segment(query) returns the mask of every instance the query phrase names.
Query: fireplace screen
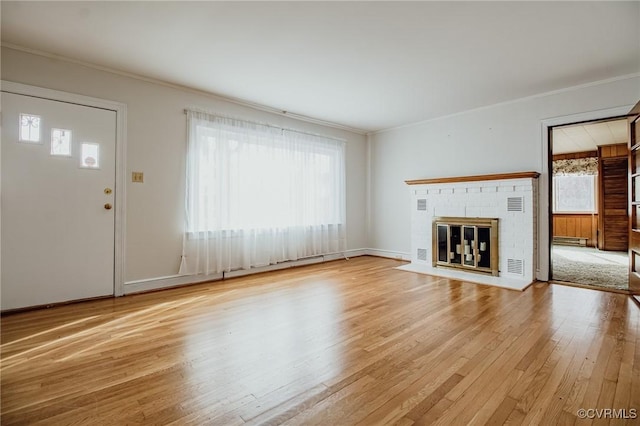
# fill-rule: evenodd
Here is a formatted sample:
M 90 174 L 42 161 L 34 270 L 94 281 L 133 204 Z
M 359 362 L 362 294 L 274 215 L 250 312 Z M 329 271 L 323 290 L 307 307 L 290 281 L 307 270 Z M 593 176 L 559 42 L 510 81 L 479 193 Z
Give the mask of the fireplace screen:
M 438 217 L 433 220 L 433 267 L 450 267 L 464 269 L 470 271 L 491 274 L 498 277 L 498 219 L 484 218 L 464 218 Z

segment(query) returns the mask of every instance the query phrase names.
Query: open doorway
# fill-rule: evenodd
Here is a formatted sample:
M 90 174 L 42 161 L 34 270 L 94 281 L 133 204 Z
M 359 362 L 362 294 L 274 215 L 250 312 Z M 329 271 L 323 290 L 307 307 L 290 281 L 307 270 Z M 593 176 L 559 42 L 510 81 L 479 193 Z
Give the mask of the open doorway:
M 551 207 L 552 211 L 551 280 L 610 290 L 628 290 L 628 163 L 627 122 L 625 117 L 552 127 L 550 131 L 551 171 Z

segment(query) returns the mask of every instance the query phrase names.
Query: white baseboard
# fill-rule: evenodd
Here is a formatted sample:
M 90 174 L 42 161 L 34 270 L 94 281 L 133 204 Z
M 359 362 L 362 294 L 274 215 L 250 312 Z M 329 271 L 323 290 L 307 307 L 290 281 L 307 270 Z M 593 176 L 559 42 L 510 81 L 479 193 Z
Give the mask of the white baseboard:
M 370 254 L 370 249 L 351 249 L 343 252 L 333 253 L 270 265 L 243 270 L 234 271 L 209 275 L 178 275 L 125 282 L 124 287 L 124 295 L 173 287 L 199 283 L 249 275 L 263 272 L 272 271 L 313 264 L 342 259 L 346 259 Z M 397 258 L 396 257 L 386 255 L 385 257 Z
M 317 257 L 306 258 L 293 261 L 289 261 L 276 264 L 259 267 L 255 267 L 247 270 L 242 269 L 224 273 L 224 279 L 250 275 L 258 273 L 279 270 L 326 262 L 322 255 Z
M 370 248 L 365 250 L 367 255 L 382 257 L 396 259 L 396 260 L 411 261 L 411 257 L 410 253 L 404 252 L 399 252 L 387 250 L 379 249 L 374 249 Z
M 338 253 L 334 253 L 325 255 L 325 261 L 329 261 L 341 259 L 348 259 L 353 257 L 357 257 L 367 255 L 367 249 L 352 249 L 344 252 Z
M 125 282 L 124 287 L 124 295 L 130 294 L 173 287 L 210 281 L 220 280 L 223 276 L 221 272 L 220 274 L 215 274 L 203 276 L 189 275 L 177 275 L 165 277 L 161 277 Z

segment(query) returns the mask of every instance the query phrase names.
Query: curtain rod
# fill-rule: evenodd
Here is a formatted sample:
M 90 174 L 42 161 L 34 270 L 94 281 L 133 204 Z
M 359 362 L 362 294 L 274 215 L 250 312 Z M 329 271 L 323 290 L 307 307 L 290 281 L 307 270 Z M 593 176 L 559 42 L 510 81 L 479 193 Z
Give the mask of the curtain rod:
M 346 139 L 335 137 L 325 135 L 316 133 L 303 131 L 295 129 L 272 125 L 267 123 L 247 120 L 235 117 L 224 115 L 197 108 L 185 108 L 184 113 L 192 112 L 205 114 L 213 117 L 240 121 L 246 123 L 258 125 L 296 133 L 304 134 L 319 137 L 321 137 L 341 142 L 346 142 Z

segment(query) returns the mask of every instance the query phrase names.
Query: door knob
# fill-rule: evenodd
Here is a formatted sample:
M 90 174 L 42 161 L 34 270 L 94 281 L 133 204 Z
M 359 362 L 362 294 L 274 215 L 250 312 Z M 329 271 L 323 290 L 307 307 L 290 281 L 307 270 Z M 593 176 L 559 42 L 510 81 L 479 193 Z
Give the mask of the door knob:
M 107 211 L 108 210 L 112 209 L 112 205 L 110 203 L 106 203 L 105 205 L 104 203 L 104 207 Z

